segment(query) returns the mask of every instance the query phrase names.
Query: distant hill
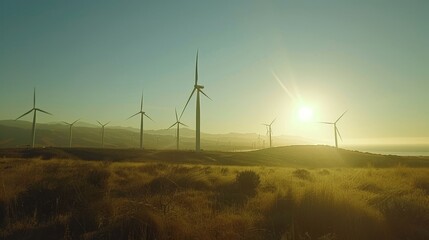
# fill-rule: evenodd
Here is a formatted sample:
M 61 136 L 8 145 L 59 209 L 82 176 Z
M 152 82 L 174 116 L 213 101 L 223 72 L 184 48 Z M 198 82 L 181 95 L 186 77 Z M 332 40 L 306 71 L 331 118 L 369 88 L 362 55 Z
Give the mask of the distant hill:
M 82 160 L 105 161 L 122 161 L 145 162 L 170 163 L 204 164 L 217 165 L 261 166 L 293 167 L 298 168 L 329 168 L 352 167 L 392 167 L 397 166 L 422 167 L 429 167 L 429 157 L 415 157 L 409 156 L 405 157 L 399 156 L 373 154 L 347 150 L 326 146 L 303 145 L 301 146 L 295 146 L 281 147 L 245 152 L 231 152 L 205 151 L 197 153 L 193 151 L 155 150 L 125 149 L 74 148 L 42 148 L 28 149 L 22 148 L 4 149 L 0 149 L 0 157 L 13 158 L 67 159 Z
M 214 134 L 202 133 L 201 137 L 202 141 L 201 146 L 206 150 L 220 150 L 224 151 L 247 150 L 258 149 L 268 145 L 263 143 L 268 141 L 267 136 L 262 136 L 252 133 L 240 133 Z M 32 123 L 27 121 L 0 120 L 0 148 L 23 147 L 30 145 Z M 37 124 L 36 139 L 36 146 L 41 147 L 64 147 L 68 146 L 69 136 L 69 129 L 66 124 L 53 122 L 55 123 Z M 139 129 L 127 127 L 107 126 L 105 130 L 105 146 L 109 148 L 131 148 L 139 146 Z M 101 146 L 101 129 L 96 125 L 79 121 L 73 129 L 73 146 L 78 147 L 89 147 L 96 148 Z M 158 130 L 144 130 L 144 144 L 145 148 L 154 149 L 176 149 L 176 144 L 175 129 L 162 129 Z M 195 143 L 195 131 L 184 127 L 180 132 L 181 142 L 181 149 L 194 149 Z M 274 145 L 309 144 L 311 141 L 299 137 L 283 136 L 277 136 L 273 138 Z

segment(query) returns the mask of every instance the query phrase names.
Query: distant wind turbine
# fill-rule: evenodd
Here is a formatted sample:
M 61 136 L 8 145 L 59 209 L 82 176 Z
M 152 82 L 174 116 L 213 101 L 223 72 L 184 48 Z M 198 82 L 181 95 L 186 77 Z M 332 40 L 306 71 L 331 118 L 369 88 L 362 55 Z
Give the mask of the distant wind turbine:
M 152 121 L 153 121 L 143 110 L 143 93 L 142 91 L 141 102 L 141 106 L 140 111 L 133 115 L 128 118 L 129 119 L 139 114 L 141 114 L 141 118 L 140 131 L 140 147 L 142 150 L 143 146 L 143 124 L 144 116 L 145 116 Z
M 275 119 L 274 118 L 270 124 L 262 124 L 265 125 L 267 128 L 267 133 L 269 136 L 269 145 L 271 149 L 272 145 L 272 124 L 275 122 L 276 118 Z
M 79 119 L 77 120 L 73 121 L 75 122 L 70 123 L 63 121 L 63 123 L 69 126 L 69 148 L 73 147 L 72 146 L 72 128 L 75 123 L 79 121 Z
M 33 115 L 32 132 L 32 148 L 34 148 L 35 144 L 35 139 L 36 121 L 36 115 L 37 111 L 42 112 L 46 114 L 52 115 L 52 114 L 41 109 L 37 108 L 36 107 L 36 96 L 35 89 L 34 87 L 33 102 L 33 108 L 16 119 L 14 120 L 17 120 L 25 116 L 33 111 L 34 111 Z
M 181 114 L 179 119 L 181 118 L 187 106 L 195 91 L 197 91 L 196 104 L 196 152 L 200 152 L 200 93 L 201 93 L 205 96 L 211 100 L 212 99 L 201 90 L 205 88 L 202 85 L 198 85 L 198 52 L 197 50 L 196 59 L 195 78 L 195 82 L 194 87 L 187 102 L 186 103 L 184 108 Z
M 342 139 L 341 135 L 338 129 L 336 124 L 338 123 L 338 122 L 344 115 L 347 111 L 346 111 L 334 122 L 320 122 L 318 123 L 333 125 L 334 127 L 335 144 L 335 147 L 338 148 L 338 144 L 337 135 L 338 133 L 338 135 L 342 141 Z
M 102 128 L 102 132 L 101 141 L 102 148 L 104 148 L 104 134 L 105 126 L 109 124 L 111 122 L 108 122 L 104 124 L 100 123 L 102 122 L 97 121 Z
M 170 129 L 176 125 L 177 125 L 177 129 L 176 132 L 177 130 L 176 138 L 177 136 L 176 142 L 177 150 L 179 150 L 179 133 L 180 125 L 188 127 L 187 125 L 179 121 L 181 120 L 179 119 L 177 114 L 177 110 L 175 108 L 175 112 L 176 122 L 167 129 Z

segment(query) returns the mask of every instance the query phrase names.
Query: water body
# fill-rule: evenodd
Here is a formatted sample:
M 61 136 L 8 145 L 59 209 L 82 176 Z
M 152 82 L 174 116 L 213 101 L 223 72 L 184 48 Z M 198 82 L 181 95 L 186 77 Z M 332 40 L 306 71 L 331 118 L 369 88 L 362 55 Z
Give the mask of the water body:
M 386 155 L 412 156 L 429 156 L 429 144 L 390 144 L 392 145 L 384 144 L 373 144 L 369 145 L 350 145 L 344 146 L 345 149 L 361 151 L 362 152 L 367 152 Z

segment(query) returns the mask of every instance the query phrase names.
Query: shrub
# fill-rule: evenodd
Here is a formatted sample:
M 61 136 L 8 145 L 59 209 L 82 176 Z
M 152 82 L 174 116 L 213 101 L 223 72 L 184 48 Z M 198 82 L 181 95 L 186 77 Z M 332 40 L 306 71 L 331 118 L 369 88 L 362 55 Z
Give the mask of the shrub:
M 326 169 L 323 169 L 318 172 L 320 175 L 329 175 L 330 173 L 330 171 Z
M 260 183 L 260 178 L 259 174 L 255 173 L 256 172 L 250 170 L 246 170 L 246 171 L 239 172 L 236 176 L 236 180 L 235 182 L 237 185 L 239 191 L 246 195 L 250 196 L 254 196 Z
M 370 202 L 379 209 L 384 215 L 392 230 L 399 239 L 429 239 L 429 231 L 427 227 L 429 224 L 429 202 L 425 196 L 417 193 L 411 194 L 404 194 L 403 192 L 386 192 L 378 196 Z
M 286 239 L 293 239 L 293 228 L 294 208 L 296 207 L 293 198 L 291 190 L 286 194 L 281 194 L 277 195 L 271 203 L 268 209 L 264 213 L 264 220 L 261 225 L 266 229 L 269 235 L 268 239 L 281 239 L 286 236 Z
M 217 207 L 230 206 L 236 206 L 241 205 L 246 202 L 247 199 L 256 195 L 257 189 L 260 183 L 260 176 L 253 171 L 247 170 L 237 173 L 235 181 L 225 184 L 219 186 L 218 191 L 218 197 L 215 203 Z
M 155 194 L 171 194 L 177 191 L 179 186 L 177 184 L 167 177 L 161 176 L 163 177 L 159 177 L 155 178 L 150 182 L 144 186 L 144 190 L 148 191 L 148 193 Z
M 132 240 L 145 239 L 149 240 L 162 239 L 166 238 L 162 235 L 163 229 L 161 222 L 157 217 L 148 211 L 148 210 L 138 206 L 129 206 L 133 204 L 127 203 L 126 208 L 122 209 L 122 213 L 113 219 L 110 224 L 100 229 L 91 239 L 95 240 L 102 239 Z
M 391 239 L 387 232 L 387 227 L 381 213 L 375 209 L 360 201 L 342 196 L 335 193 L 334 189 L 323 185 L 311 187 L 305 190 L 300 201 L 297 205 L 294 216 L 295 222 L 295 232 L 300 235 L 308 234 L 312 239 L 316 239 L 334 234 L 339 239 Z
M 425 176 L 421 176 L 414 179 L 414 186 L 419 189 L 423 190 L 425 193 L 429 195 L 429 177 Z
M 81 170 L 73 176 L 67 176 L 63 177 L 55 176 L 49 176 L 28 186 L 27 189 L 16 196 L 16 206 L 14 212 L 18 219 L 32 219 L 37 225 L 36 230 L 45 226 L 50 225 L 62 216 L 69 216 L 65 222 L 72 238 L 79 238 L 84 233 L 96 230 L 102 225 L 106 223 L 111 211 L 110 204 L 104 199 L 109 172 L 106 170 L 92 169 L 90 168 Z M 60 229 L 65 227 L 60 224 L 62 227 L 54 229 Z
M 107 185 L 108 179 L 110 175 L 110 173 L 108 170 L 104 169 L 91 169 L 88 174 L 87 177 L 87 179 L 88 183 L 96 187 L 103 188 Z
M 297 170 L 293 171 L 293 176 L 294 176 L 303 180 L 311 180 L 314 178 L 311 175 L 311 174 L 308 170 L 304 169 L 295 169 Z

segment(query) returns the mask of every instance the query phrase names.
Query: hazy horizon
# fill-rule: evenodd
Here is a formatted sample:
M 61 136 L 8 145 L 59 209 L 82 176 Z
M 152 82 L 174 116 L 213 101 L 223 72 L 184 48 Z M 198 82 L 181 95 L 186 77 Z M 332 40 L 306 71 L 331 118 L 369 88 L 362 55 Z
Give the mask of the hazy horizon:
M 349 138 L 339 142 L 339 147 L 344 149 L 381 154 L 389 154 L 407 156 L 429 156 L 429 137 L 411 138 L 404 138 Z M 224 151 L 249 150 L 254 150 L 262 148 L 267 148 L 267 144 L 269 140 L 267 134 L 260 134 L 253 132 L 235 132 L 213 133 L 202 131 L 203 148 L 208 147 L 213 150 L 221 150 L 223 146 L 228 148 L 223 148 Z M 301 145 L 323 145 L 334 146 L 333 138 L 317 139 L 305 138 L 305 137 L 283 134 L 285 135 L 273 135 L 274 147 Z M 46 134 L 46 130 L 55 131 L 56 135 L 60 135 L 64 138 L 68 136 L 68 126 L 61 122 L 51 122 L 47 123 L 42 123 L 38 130 L 45 130 L 35 135 L 37 139 L 50 139 Z M 21 120 L 15 121 L 13 120 L 0 120 L 0 126 L 11 126 L 16 125 L 19 129 L 24 123 L 29 135 L 30 136 L 31 121 Z M 132 139 L 137 140 L 137 136 L 140 130 L 135 127 L 125 127 L 114 125 L 107 126 L 107 130 L 121 130 L 130 131 L 130 136 L 128 140 Z M 144 130 L 145 134 L 149 134 L 163 136 L 175 136 L 175 129 L 170 129 L 162 128 L 160 129 L 148 129 Z M 75 137 L 81 138 L 87 135 L 76 133 L 79 127 L 90 128 L 101 129 L 98 125 L 84 121 L 75 124 Z M 195 129 L 184 127 L 181 130 L 181 140 L 187 142 L 194 139 Z M 213 149 L 213 140 L 220 141 L 219 147 Z M 116 139 L 117 135 L 108 134 L 107 139 Z M 231 149 L 227 146 L 231 144 L 236 147 Z M 57 143 L 56 147 L 60 147 L 64 145 Z M 138 147 L 135 144 L 127 147 Z M 12 122 L 12 124 L 4 123 L 8 121 Z M 56 127 L 49 127 L 52 123 Z M 0 147 L 7 147 L 2 145 L 0 140 Z M 151 146 L 157 148 L 164 146 Z M 186 149 L 193 149 L 188 146 Z M 52 139 L 47 142 L 53 142 Z M 265 141 L 265 147 L 262 142 Z M 62 129 L 63 133 L 59 134 Z
M 199 82 L 213 101 L 201 97 L 201 131 L 207 133 L 255 133 L 265 136 L 266 130 L 262 123 L 268 123 L 277 118 L 273 126 L 273 135 L 297 136 L 331 144 L 333 140 L 333 126 L 318 124 L 319 121 L 335 121 L 344 111 L 349 110 L 337 125 L 345 142 L 339 142 L 340 146 L 360 139 L 368 142 L 409 144 L 421 141 L 429 143 L 429 96 L 426 91 L 429 87 L 429 49 L 426 44 L 429 40 L 429 1 L 346 1 L 331 0 L 322 2 L 304 1 L 260 1 L 208 2 L 204 3 L 189 1 L 162 3 L 134 1 L 123 3 L 112 1 L 35 2 L 5 1 L 0 2 L 0 119 L 14 119 L 32 108 L 33 87 L 36 87 L 37 101 L 36 106 L 55 115 L 38 114 L 38 123 L 73 121 L 80 118 L 87 122 L 112 121 L 112 125 L 139 128 L 139 118 L 126 119 L 139 110 L 141 91 L 144 90 L 145 110 L 155 121 L 145 121 L 145 130 L 168 128 L 175 121 L 174 108 L 180 113 L 194 85 L 195 55 L 199 48 Z M 195 99 L 193 97 L 181 121 L 195 129 Z M 31 121 L 31 117 L 27 116 L 21 120 Z

